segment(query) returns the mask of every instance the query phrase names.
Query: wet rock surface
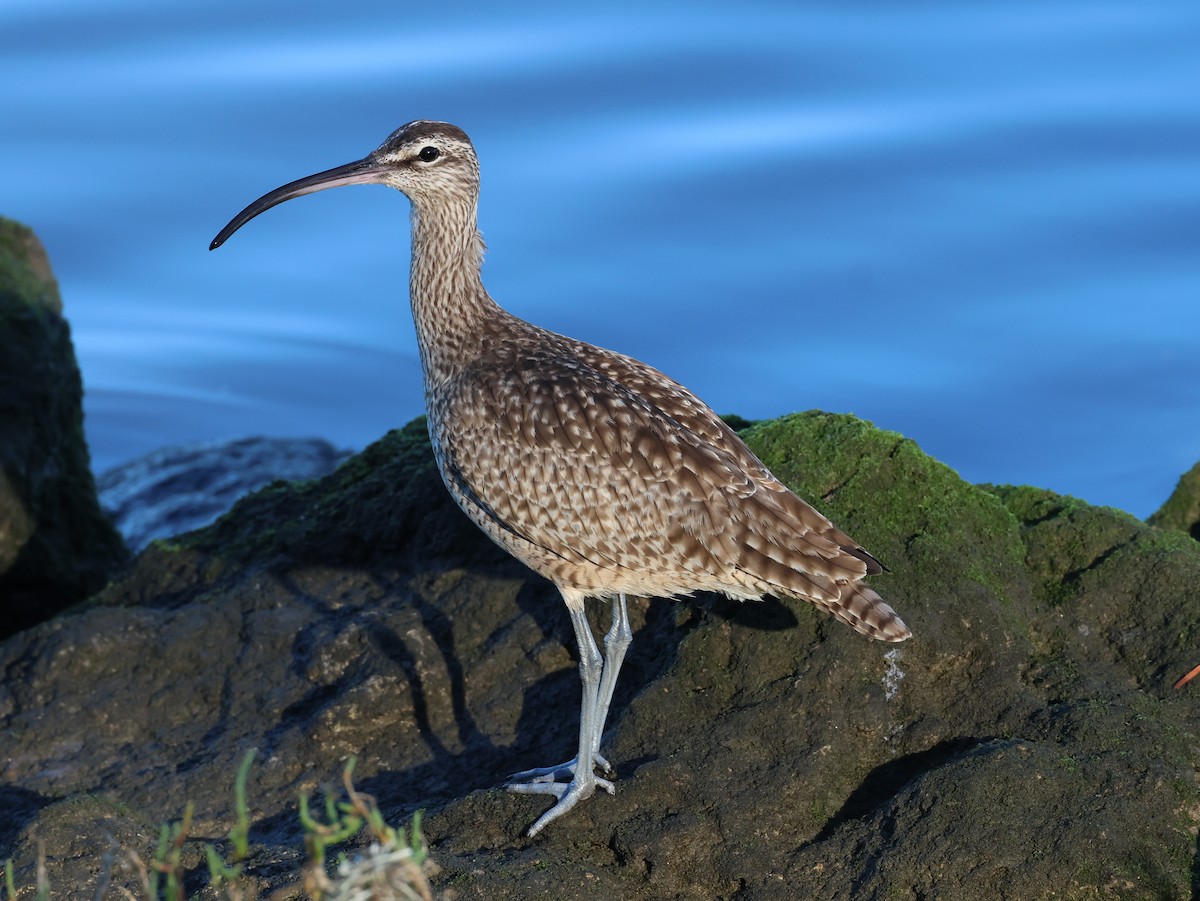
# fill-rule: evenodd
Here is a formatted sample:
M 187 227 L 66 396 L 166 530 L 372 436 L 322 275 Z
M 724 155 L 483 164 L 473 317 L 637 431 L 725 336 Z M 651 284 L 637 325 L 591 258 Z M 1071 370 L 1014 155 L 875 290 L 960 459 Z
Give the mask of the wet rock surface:
M 122 540 L 99 507 L 83 430 L 82 385 L 58 288 L 45 252 L 31 229 L 0 216 L 0 637 L 43 620 L 98 590 L 127 557 Z
M 420 421 L 389 435 L 317 483 L 268 486 L 204 531 L 150 547 L 126 575 L 86 604 L 0 644 L 0 747 L 8 812 L 0 840 L 28 885 L 39 838 L 61 897 L 91 897 L 111 839 L 148 854 L 161 823 L 196 802 L 195 835 L 215 840 L 232 825 L 232 777 L 246 748 L 261 749 L 249 781 L 254 873 L 266 886 L 288 883 L 302 854 L 296 795 L 336 781 L 345 756 L 358 755 L 357 781 L 395 822 L 421 806 L 441 889 L 461 898 L 1188 898 L 1200 889 L 1195 855 L 1200 802 L 1195 692 L 1169 688 L 1200 657 L 1200 547 L 1185 535 L 1037 489 L 971 487 L 905 439 L 846 416 L 809 413 L 754 425 L 745 436 L 770 467 L 885 562 L 890 571 L 872 580 L 916 634 L 900 647 L 871 642 L 803 604 L 731 602 L 718 597 L 632 603 L 636 637 L 615 698 L 606 752 L 620 774 L 616 796 L 597 795 L 531 842 L 522 835 L 550 799 L 509 794 L 495 788 L 510 771 L 570 758 L 575 744 L 579 687 L 569 622 L 555 591 L 490 544 L 452 505 L 439 481 Z
M 277 480 L 302 480 L 323 477 L 351 456 L 351 452 L 337 449 L 322 439 L 250 437 L 235 440 L 165 447 L 104 472 L 96 478 L 101 504 L 134 552 L 142 551 L 153 539 L 169 537 L 206 526 L 230 509 L 236 500 Z

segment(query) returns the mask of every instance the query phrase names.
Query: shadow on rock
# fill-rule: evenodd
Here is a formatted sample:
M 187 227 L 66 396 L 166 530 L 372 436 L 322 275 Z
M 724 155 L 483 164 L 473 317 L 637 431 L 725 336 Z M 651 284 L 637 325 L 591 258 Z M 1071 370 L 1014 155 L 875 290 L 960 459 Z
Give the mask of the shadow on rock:
M 865 819 L 890 800 L 911 781 L 959 756 L 969 752 L 990 740 L 986 738 L 956 738 L 935 745 L 927 750 L 906 755 L 878 766 L 851 792 L 843 805 L 825 825 L 812 842 L 817 844 L 831 837 L 835 832 L 849 821 Z

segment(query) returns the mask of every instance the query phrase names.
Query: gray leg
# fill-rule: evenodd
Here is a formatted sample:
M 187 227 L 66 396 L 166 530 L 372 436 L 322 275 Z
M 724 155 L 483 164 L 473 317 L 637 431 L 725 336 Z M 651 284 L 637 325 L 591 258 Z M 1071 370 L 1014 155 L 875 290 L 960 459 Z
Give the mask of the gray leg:
M 599 691 L 603 676 L 604 661 L 596 644 L 586 617 L 585 610 L 571 611 L 572 622 L 576 635 L 580 656 L 579 668 L 582 686 L 579 749 L 576 761 L 588 759 L 595 728 Z
M 597 785 L 612 794 L 616 790 L 610 781 L 596 776 L 592 765 L 579 767 L 578 761 L 588 760 L 610 773 L 611 767 L 599 753 L 599 746 L 619 671 L 632 638 L 625 596 L 621 595 L 613 604 L 612 624 L 604 640 L 606 657 L 602 659 L 583 609 L 569 609 L 579 648 L 582 695 L 578 753 L 574 759 L 560 765 L 529 770 L 510 776 L 504 788 L 521 793 L 541 793 L 554 795 L 559 801 L 536 822 L 527 833 L 532 837 L 548 824 L 594 793 Z M 569 782 L 557 781 L 569 778 Z
M 599 748 L 618 676 L 627 650 L 633 640 L 628 617 L 626 598 L 622 592 L 613 602 L 612 624 L 604 639 L 605 649 L 605 659 L 598 694 L 592 745 L 593 757 L 600 761 Z M 602 764 L 606 772 L 612 770 L 604 760 Z

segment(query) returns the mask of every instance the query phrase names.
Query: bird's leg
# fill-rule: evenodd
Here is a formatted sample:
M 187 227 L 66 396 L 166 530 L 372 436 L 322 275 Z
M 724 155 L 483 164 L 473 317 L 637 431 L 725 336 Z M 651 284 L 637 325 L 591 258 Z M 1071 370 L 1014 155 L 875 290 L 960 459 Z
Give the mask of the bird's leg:
M 613 774 L 613 768 L 604 756 L 598 753 L 617 679 L 626 652 L 632 640 L 625 595 L 621 594 L 613 603 L 611 626 L 604 639 L 605 653 L 597 697 L 596 710 L 593 716 L 593 732 L 591 744 L 593 764 L 607 775 Z M 505 786 L 516 791 L 528 790 L 517 787 L 528 783 L 568 781 L 572 778 L 577 762 L 577 757 L 562 764 L 535 768 L 512 774 Z
M 578 610 L 569 608 L 579 650 L 580 661 L 579 666 L 582 688 L 580 723 L 580 745 L 586 750 L 590 749 L 595 731 L 594 722 L 600 684 L 602 680 L 603 661 L 582 608 Z M 532 769 L 513 774 L 504 787 L 520 792 L 558 793 L 556 789 L 535 783 L 567 782 L 574 777 L 578 756 L 562 764 Z
M 597 784 L 611 795 L 616 790 L 610 781 L 596 776 L 592 765 L 580 766 L 579 762 L 585 760 L 609 769 L 607 762 L 598 755 L 599 739 L 621 661 L 629 644 L 627 614 L 622 596 L 619 610 L 615 606 L 613 626 L 605 639 L 606 650 L 617 653 L 612 678 L 608 677 L 609 664 L 601 656 L 587 620 L 582 603 L 568 605 L 579 648 L 582 695 L 578 752 L 573 760 L 558 766 L 535 769 L 513 774 L 504 786 L 514 792 L 551 794 L 558 799 L 557 803 L 537 820 L 528 833 L 531 838 L 550 822 L 566 813 L 580 801 L 593 796 Z M 556 781 L 569 775 L 570 782 Z
M 604 639 L 605 657 L 598 694 L 592 741 L 592 757 L 606 773 L 612 773 L 612 768 L 599 753 L 601 739 L 618 676 L 627 650 L 633 640 L 627 612 L 626 596 L 623 592 L 612 603 L 613 607 L 611 627 Z

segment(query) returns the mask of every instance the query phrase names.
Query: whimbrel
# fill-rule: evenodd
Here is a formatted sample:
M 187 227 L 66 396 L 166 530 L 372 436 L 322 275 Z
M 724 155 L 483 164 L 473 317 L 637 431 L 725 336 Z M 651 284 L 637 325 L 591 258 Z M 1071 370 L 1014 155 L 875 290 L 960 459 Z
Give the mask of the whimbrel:
M 568 609 L 578 644 L 583 691 L 577 757 L 565 763 L 516 773 L 505 785 L 516 792 L 551 794 L 557 801 L 530 827 L 530 837 L 600 788 L 613 794 L 610 764 L 600 753 L 600 742 L 621 663 L 632 638 L 625 595 L 672 597 L 712 590 L 740 600 L 772 596 L 808 600 L 868 637 L 901 642 L 912 633 L 863 578 L 883 570 L 878 561 L 816 510 L 788 490 L 709 407 L 681 385 L 635 359 L 539 328 L 508 313 L 494 302 L 480 281 L 484 244 L 477 228 L 479 165 L 468 135 L 451 124 L 417 120 L 400 128 L 366 158 L 286 184 L 248 205 L 211 242 L 214 250 L 253 217 L 288 199 L 336 186 L 378 182 L 407 194 L 412 210 L 411 304 L 422 366 L 429 432 L 441 477 L 459 507 L 496 543 L 556 585 Z M 612 617 L 602 657 L 584 613 L 587 597 L 612 601 Z

